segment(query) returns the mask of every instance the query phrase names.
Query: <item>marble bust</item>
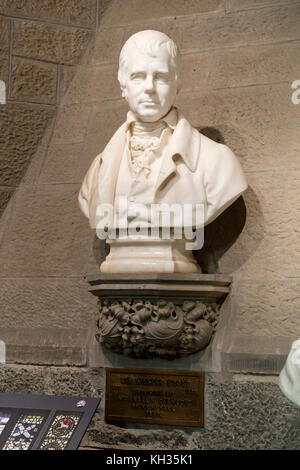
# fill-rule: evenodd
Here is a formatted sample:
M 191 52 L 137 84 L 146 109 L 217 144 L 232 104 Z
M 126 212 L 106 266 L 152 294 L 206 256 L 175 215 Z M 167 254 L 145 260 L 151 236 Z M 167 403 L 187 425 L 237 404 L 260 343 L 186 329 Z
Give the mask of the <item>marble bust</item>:
M 129 106 L 128 118 L 112 137 L 105 148 L 93 161 L 84 179 L 79 196 L 79 206 L 100 239 L 105 237 L 110 246 L 110 253 L 100 267 L 100 272 L 117 273 L 148 273 L 201 272 L 201 268 L 193 257 L 192 250 L 202 248 L 196 235 L 203 232 L 203 227 L 213 221 L 247 189 L 247 183 L 238 159 L 227 146 L 215 142 L 197 131 L 174 105 L 179 88 L 179 56 L 176 44 L 165 34 L 159 31 L 147 30 L 136 33 L 127 40 L 120 53 L 118 77 L 122 94 Z M 186 242 L 197 239 L 196 244 Z
M 291 349 L 288 355 L 285 365 L 280 374 L 279 379 L 279 385 L 282 392 L 285 396 L 297 405 L 300 406 L 300 338 L 292 343 Z

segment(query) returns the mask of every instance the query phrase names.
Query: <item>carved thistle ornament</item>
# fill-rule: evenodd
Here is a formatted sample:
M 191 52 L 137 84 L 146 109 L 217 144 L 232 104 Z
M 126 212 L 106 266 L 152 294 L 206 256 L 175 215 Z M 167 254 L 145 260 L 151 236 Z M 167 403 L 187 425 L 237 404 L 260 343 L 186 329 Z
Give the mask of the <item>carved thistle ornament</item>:
M 151 358 L 155 357 L 173 359 L 191 354 L 201 350 L 207 346 L 215 331 L 219 317 L 219 305 L 215 303 L 206 303 L 196 300 L 181 301 L 157 300 L 129 299 L 125 300 L 105 299 L 98 299 L 99 311 L 97 321 L 96 340 L 114 352 L 137 358 Z

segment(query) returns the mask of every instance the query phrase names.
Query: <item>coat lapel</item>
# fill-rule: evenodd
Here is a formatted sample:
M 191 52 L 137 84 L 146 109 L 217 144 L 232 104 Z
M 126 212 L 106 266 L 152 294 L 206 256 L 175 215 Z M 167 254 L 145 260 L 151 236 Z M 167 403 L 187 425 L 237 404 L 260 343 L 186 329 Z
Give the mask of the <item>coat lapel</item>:
M 175 175 L 177 170 L 177 166 L 174 160 L 175 155 L 180 155 L 184 162 L 193 173 L 196 169 L 200 152 L 201 136 L 199 132 L 191 126 L 181 113 L 178 110 L 178 122 L 166 149 L 155 189 L 155 193 L 159 190 L 163 183 L 170 177 Z M 102 153 L 101 160 L 101 165 L 98 186 L 99 203 L 105 203 L 114 204 L 115 192 L 121 161 L 126 143 L 126 123 L 124 123 L 113 136 Z
M 99 202 L 105 204 L 114 204 L 115 192 L 120 165 L 126 142 L 126 138 L 125 133 L 126 123 L 124 123 L 113 136 L 105 148 L 101 157 L 101 167 L 99 177 L 98 186 Z
M 200 151 L 201 140 L 200 133 L 192 127 L 178 110 L 178 123 L 167 147 L 165 153 L 156 185 L 155 193 L 159 190 L 163 183 L 171 176 L 175 176 L 177 167 L 174 158 L 176 155 L 180 155 L 184 162 L 193 173 L 196 169 Z

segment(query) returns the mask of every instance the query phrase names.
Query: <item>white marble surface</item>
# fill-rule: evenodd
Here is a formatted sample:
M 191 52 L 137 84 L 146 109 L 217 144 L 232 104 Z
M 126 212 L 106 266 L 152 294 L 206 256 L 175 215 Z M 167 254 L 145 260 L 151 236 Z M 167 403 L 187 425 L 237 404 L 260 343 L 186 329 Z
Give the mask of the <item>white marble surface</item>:
M 280 388 L 284 395 L 297 405 L 300 406 L 300 338 L 292 343 L 291 349 L 289 354 L 285 365 L 280 374 L 279 380 L 279 384 Z
M 193 215 L 197 213 L 196 206 L 202 206 L 202 221 L 194 220 L 192 215 L 192 227 L 202 227 L 211 222 L 236 200 L 247 188 L 247 183 L 239 161 L 226 145 L 217 143 L 198 132 L 174 106 L 179 87 L 178 51 L 174 42 L 163 33 L 151 30 L 137 32 L 128 39 L 121 50 L 118 74 L 122 95 L 128 103 L 130 109 L 126 121 L 116 132 L 102 153 L 96 157 L 85 177 L 79 195 L 79 206 L 89 221 L 92 228 L 101 229 L 105 227 L 109 229 L 116 227 L 116 196 L 122 187 L 121 196 L 127 200 L 129 209 L 133 202 L 148 207 L 158 203 L 170 207 L 175 204 L 180 205 L 183 212 L 188 205 Z M 196 268 L 189 251 L 178 250 L 179 242 L 175 244 L 169 240 L 169 247 L 162 241 L 155 244 L 142 240 L 127 244 L 128 252 L 124 255 L 126 248 L 123 242 L 109 241 L 113 251 L 101 267 L 101 272 L 137 272 L 199 272 L 200 268 Z M 136 138 L 141 150 L 131 149 L 132 136 Z M 179 251 L 182 262 L 176 262 L 174 253 Z M 157 145 L 147 148 L 147 142 L 151 142 L 154 138 Z M 128 211 L 127 219 L 131 224 L 135 223 Z M 183 229 L 187 225 L 183 216 L 181 223 Z M 142 222 L 153 225 L 146 217 Z M 160 158 L 159 165 L 155 165 L 156 158 Z M 153 188 L 149 187 L 149 180 Z

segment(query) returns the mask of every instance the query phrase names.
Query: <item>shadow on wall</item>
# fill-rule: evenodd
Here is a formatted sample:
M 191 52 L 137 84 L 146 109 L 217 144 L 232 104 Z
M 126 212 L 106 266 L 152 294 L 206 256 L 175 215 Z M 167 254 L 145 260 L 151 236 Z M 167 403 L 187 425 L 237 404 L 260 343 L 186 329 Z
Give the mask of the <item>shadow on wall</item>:
M 204 229 L 204 245 L 202 249 L 193 253 L 204 273 L 230 273 L 239 269 L 251 257 L 258 247 L 264 237 L 264 224 L 262 211 L 257 197 L 251 187 L 248 188 L 244 195 L 240 197 L 215 220 Z M 221 271 L 218 263 L 224 258 Z
M 204 229 L 204 245 L 202 249 L 193 253 L 204 273 L 234 272 L 240 268 L 252 255 L 256 251 L 264 236 L 264 220 L 263 215 L 259 201 L 252 188 L 248 187 L 247 191 L 240 197 L 215 220 Z M 216 142 L 226 144 L 223 134 L 215 127 L 205 127 L 198 130 L 202 133 Z M 226 253 L 226 260 L 222 265 L 222 271 L 219 266 L 220 261 Z

